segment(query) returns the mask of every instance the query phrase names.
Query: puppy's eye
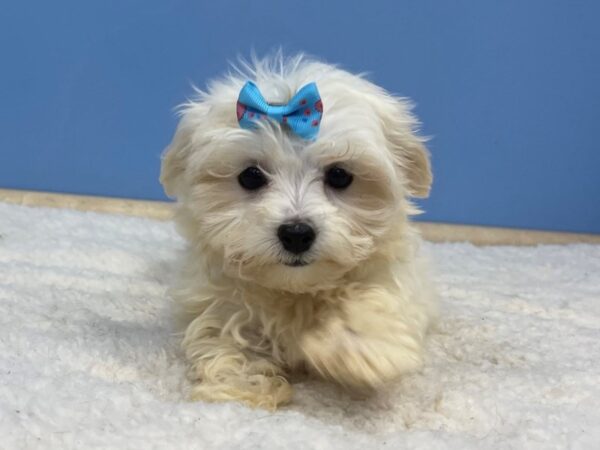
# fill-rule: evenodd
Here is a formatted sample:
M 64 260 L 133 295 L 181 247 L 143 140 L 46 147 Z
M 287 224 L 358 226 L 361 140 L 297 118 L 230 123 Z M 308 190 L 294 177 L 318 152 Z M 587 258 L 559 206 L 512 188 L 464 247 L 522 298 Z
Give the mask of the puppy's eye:
M 345 189 L 352 183 L 353 179 L 353 175 L 344 169 L 337 166 L 333 166 L 328 169 L 325 174 L 325 183 L 331 187 L 337 189 Z
M 264 173 L 258 168 L 253 166 L 247 168 L 242 172 L 238 176 L 238 182 L 244 189 L 249 190 L 256 190 L 266 185 L 267 183 L 267 179 Z

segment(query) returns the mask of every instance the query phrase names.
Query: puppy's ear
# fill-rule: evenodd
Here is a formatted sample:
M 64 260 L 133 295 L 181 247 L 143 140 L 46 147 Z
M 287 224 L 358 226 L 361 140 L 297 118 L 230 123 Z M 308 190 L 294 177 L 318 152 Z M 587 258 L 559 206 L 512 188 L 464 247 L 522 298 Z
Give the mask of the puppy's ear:
M 201 131 L 202 127 L 206 125 L 206 119 L 209 108 L 204 102 L 190 102 L 182 107 L 180 111 L 181 118 L 172 141 L 163 153 L 162 160 L 160 179 L 166 194 L 171 197 L 177 197 L 182 193 L 185 188 L 185 171 L 190 156 L 194 148 L 194 136 Z
M 177 197 L 181 191 L 184 180 L 184 173 L 187 159 L 191 151 L 191 130 L 184 118 L 178 126 L 172 141 L 163 153 L 160 175 L 160 181 L 166 193 L 169 197 Z
M 395 160 L 406 180 L 406 188 L 411 196 L 423 198 L 428 197 L 433 179 L 430 162 L 429 152 L 424 144 L 425 139 L 417 135 L 415 129 L 418 123 L 410 111 L 411 107 L 409 103 L 401 99 L 388 97 L 384 105 L 380 104 L 378 110 L 382 120 L 386 137 Z

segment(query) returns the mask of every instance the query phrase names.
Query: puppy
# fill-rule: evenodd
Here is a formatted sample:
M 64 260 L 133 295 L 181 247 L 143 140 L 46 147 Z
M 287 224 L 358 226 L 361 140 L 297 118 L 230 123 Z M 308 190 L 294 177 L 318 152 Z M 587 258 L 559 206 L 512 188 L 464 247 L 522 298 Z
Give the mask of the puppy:
M 361 77 L 301 55 L 288 59 L 278 55 L 249 63 L 209 85 L 207 90 L 182 106 L 180 123 L 163 159 L 160 178 L 167 194 L 177 199 L 176 224 L 189 243 L 178 284 L 172 290 L 184 327 L 183 349 L 190 365 L 193 398 L 208 401 L 240 401 L 252 406 L 273 409 L 292 400 L 293 390 L 287 378 L 292 371 L 305 370 L 355 391 L 369 392 L 421 366 L 424 335 L 434 313 L 434 292 L 419 250 L 420 238 L 408 217 L 418 212 L 409 197 L 427 197 L 432 180 L 428 152 L 415 130 L 417 123 L 406 100 L 395 97 Z

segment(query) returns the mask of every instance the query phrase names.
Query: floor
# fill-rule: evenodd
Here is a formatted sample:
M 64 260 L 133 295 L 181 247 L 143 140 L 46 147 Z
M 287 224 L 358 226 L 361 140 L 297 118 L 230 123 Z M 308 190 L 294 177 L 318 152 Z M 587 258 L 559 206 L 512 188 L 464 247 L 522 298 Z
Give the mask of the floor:
M 165 291 L 173 276 L 173 268 L 183 244 L 170 222 L 128 216 L 0 203 L 0 448 L 143 448 L 176 449 L 236 448 L 240 449 L 383 448 L 397 449 L 600 448 L 600 245 L 580 244 L 525 247 L 497 246 L 479 247 L 466 243 L 427 243 L 424 248 L 434 263 L 442 310 L 441 319 L 429 336 L 425 368 L 368 400 L 356 400 L 327 383 L 311 380 L 298 383 L 293 404 L 273 414 L 236 405 L 186 402 L 185 370 L 170 317 L 171 305 Z

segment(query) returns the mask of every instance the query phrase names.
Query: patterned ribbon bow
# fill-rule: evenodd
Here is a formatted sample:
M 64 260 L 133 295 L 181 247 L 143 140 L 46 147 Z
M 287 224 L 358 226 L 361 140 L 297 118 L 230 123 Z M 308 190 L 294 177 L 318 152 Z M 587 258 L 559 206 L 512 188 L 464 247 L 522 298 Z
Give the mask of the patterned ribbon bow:
M 293 132 L 300 137 L 307 140 L 314 140 L 318 134 L 323 111 L 323 107 L 319 92 L 315 83 L 310 83 L 302 87 L 286 105 L 270 105 L 264 98 L 256 85 L 249 80 L 240 92 L 237 104 L 237 117 L 241 128 L 249 129 L 256 128 L 256 121 L 268 118 L 288 127 Z

